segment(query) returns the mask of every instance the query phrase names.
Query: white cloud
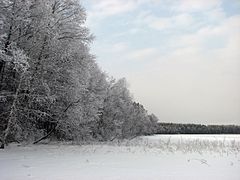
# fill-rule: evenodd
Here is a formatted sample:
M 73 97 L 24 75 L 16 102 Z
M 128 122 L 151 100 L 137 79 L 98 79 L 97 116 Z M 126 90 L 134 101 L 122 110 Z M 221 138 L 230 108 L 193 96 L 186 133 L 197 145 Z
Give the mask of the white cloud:
M 161 15 L 156 15 L 156 13 L 149 11 L 141 11 L 135 23 L 139 24 L 139 25 L 143 24 L 153 29 L 158 30 L 181 29 L 188 28 L 192 28 L 202 26 L 209 22 L 215 23 L 220 21 L 226 17 L 225 13 L 221 7 L 221 0 L 210 0 L 212 1 L 206 0 L 176 0 L 174 1 L 158 1 L 161 3 L 157 4 L 166 11 L 166 9 L 170 9 L 167 11 L 171 12 L 171 16 Z M 194 12 L 198 12 L 198 14 L 194 14 Z
M 129 1 L 125 2 L 118 0 L 105 0 L 103 1 L 97 2 L 93 4 L 91 13 L 90 15 L 94 16 L 98 16 L 103 17 L 125 12 L 135 9 L 135 3 L 133 1 Z
M 222 20 L 226 18 L 226 15 L 224 11 L 221 7 L 217 7 L 209 11 L 205 11 L 202 13 L 206 16 L 209 21 L 214 22 Z
M 178 37 L 174 37 L 168 41 L 171 47 L 181 48 L 188 47 L 196 47 L 201 48 L 203 49 L 207 47 L 207 43 L 216 43 L 220 40 L 222 39 L 226 41 L 227 41 L 233 37 L 238 40 L 240 41 L 239 37 L 240 31 L 240 16 L 233 16 L 228 18 L 222 19 L 218 25 L 209 25 L 201 28 L 195 32 L 190 34 L 182 34 L 182 35 Z M 212 41 L 215 40 L 215 42 Z M 224 45 L 224 43 L 221 44 Z
M 173 37 L 172 43 L 176 43 L 171 52 L 164 56 L 155 56 L 155 61 L 151 61 L 147 68 L 140 72 L 131 72 L 128 77 L 131 85 L 131 89 L 134 93 L 136 98 L 145 105 L 152 112 L 156 112 L 162 121 L 179 122 L 187 122 L 191 123 L 194 119 L 194 123 L 223 124 L 239 124 L 240 116 L 240 73 L 239 69 L 240 65 L 240 15 L 224 19 L 219 25 L 205 27 L 190 35 L 185 35 L 179 38 Z M 214 37 L 217 37 L 214 43 L 218 43 L 217 39 L 223 39 L 226 41 L 221 48 L 208 49 L 205 43 L 213 43 L 209 41 Z
M 175 7 L 173 8 L 175 11 L 182 12 L 189 12 L 204 11 L 212 9 L 217 7 L 221 5 L 221 0 L 179 0 Z
M 113 44 L 111 48 L 110 46 L 110 51 L 114 53 L 119 53 L 124 52 L 128 50 L 128 45 L 126 43 L 122 42 L 114 44 Z
M 181 13 L 181 14 L 175 16 L 171 18 L 172 24 L 174 24 L 178 26 L 190 26 L 194 21 L 193 17 L 189 14 L 185 13 Z
M 129 30 L 129 33 L 132 34 L 136 34 L 142 30 L 138 28 L 133 28 Z
M 129 50 L 129 45 L 125 42 L 116 42 L 116 43 L 108 41 L 104 41 L 106 42 L 104 44 L 100 44 L 96 43 L 94 44 L 95 46 L 94 45 L 95 51 L 96 51 L 100 54 L 105 54 L 107 55 L 116 54 L 114 55 L 118 54 L 122 54 L 124 52 L 125 55 Z
M 101 0 L 83 0 L 88 6 L 87 16 L 88 16 L 86 24 L 87 24 L 87 26 L 92 28 L 93 30 L 96 26 L 100 25 L 101 20 L 104 20 L 105 18 L 112 17 L 116 15 L 122 14 L 134 11 L 139 8 L 139 6 L 149 1 L 147 0 Z
M 172 28 L 180 28 L 188 26 L 190 26 L 194 21 L 193 17 L 189 14 L 185 13 L 182 13 L 168 17 L 159 17 L 155 15 L 154 15 L 150 12 L 143 12 L 139 14 L 135 23 L 141 25 L 139 24 L 144 24 L 151 28 L 158 30 L 164 30 Z
M 170 21 L 170 18 L 160 18 L 153 16 L 149 16 L 148 18 L 147 16 L 145 20 L 148 24 L 149 22 L 148 26 L 154 29 L 161 30 L 171 27 L 172 25 Z
M 139 14 L 132 23 L 128 24 L 127 29 L 122 29 L 118 31 L 106 31 L 112 34 L 107 34 L 103 41 L 97 45 L 97 53 L 101 58 L 98 60 L 103 67 L 113 75 L 117 77 L 126 76 L 131 85 L 131 89 L 136 99 L 146 106 L 149 111 L 157 114 L 162 121 L 174 122 L 217 123 L 235 123 L 239 124 L 240 116 L 240 73 L 239 69 L 240 65 L 240 16 L 236 15 L 231 17 L 227 16 L 224 8 L 221 4 L 220 0 L 155 0 L 157 6 L 166 12 L 157 12 L 147 6 L 141 6 L 143 1 L 139 2 L 132 0 L 98 0 L 91 10 L 94 14 L 93 21 L 97 22 L 100 28 L 107 30 L 106 22 L 102 27 L 97 18 L 112 16 L 134 11 Z M 138 48 L 138 42 L 143 42 L 141 38 L 149 40 L 147 45 L 141 44 L 142 49 L 132 50 Z M 116 17 L 116 26 L 119 26 L 119 19 Z M 147 27 L 157 30 L 158 31 L 149 31 Z M 170 3 L 172 6 L 166 6 Z M 125 18 L 128 16 L 120 16 Z M 150 2 L 150 0 L 144 2 Z
M 129 0 L 125 1 L 121 0 L 93 0 L 88 2 L 91 6 L 91 11 L 90 9 L 89 16 L 91 17 L 102 18 L 128 12 L 136 9 L 142 4 L 146 2 L 146 0 Z
M 158 54 L 158 50 L 155 48 L 146 48 L 144 49 L 135 50 L 135 51 L 129 53 L 127 57 L 129 58 L 127 59 L 136 60 L 150 60 L 154 58 L 156 58 L 156 57 Z

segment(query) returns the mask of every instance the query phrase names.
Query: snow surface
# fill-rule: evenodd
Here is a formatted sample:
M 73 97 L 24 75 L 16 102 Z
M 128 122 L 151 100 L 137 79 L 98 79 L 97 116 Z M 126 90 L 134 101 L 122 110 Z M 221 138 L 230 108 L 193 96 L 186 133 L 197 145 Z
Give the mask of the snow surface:
M 156 180 L 201 180 L 210 180 L 214 179 L 219 180 L 240 180 L 240 135 L 159 135 L 157 136 L 140 137 L 129 141 L 105 143 L 96 143 L 77 145 L 64 144 L 38 145 L 22 145 L 12 144 L 5 149 L 0 151 L 0 180 L 26 180 L 30 179 L 49 180 L 70 180 L 74 179 L 79 180 Z

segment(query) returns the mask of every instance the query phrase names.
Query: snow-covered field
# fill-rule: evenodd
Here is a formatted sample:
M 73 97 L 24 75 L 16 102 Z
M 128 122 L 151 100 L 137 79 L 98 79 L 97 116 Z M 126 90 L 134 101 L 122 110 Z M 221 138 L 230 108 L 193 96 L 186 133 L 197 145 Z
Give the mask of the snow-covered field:
M 240 135 L 157 135 L 159 136 L 140 137 L 129 141 L 105 143 L 93 143 L 86 145 L 55 144 L 47 145 L 25 145 L 27 146 L 13 144 L 0 151 L 0 180 L 20 180 L 37 179 L 42 180 L 46 179 L 53 180 L 69 180 L 73 179 L 80 180 L 147 180 L 194 180 L 213 180 L 240 180 Z

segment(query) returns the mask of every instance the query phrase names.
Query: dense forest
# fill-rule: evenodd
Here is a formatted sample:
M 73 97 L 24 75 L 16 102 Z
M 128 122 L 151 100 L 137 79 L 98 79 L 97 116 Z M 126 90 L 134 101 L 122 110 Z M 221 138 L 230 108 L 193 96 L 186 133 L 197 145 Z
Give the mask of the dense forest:
M 85 25 L 86 13 L 78 0 L 0 0 L 0 136 L 2 147 L 9 142 L 37 142 L 47 138 L 52 138 L 56 140 L 70 140 L 77 141 L 95 139 L 103 141 L 108 140 L 128 138 L 144 134 L 149 134 L 154 133 L 158 119 L 153 115 L 149 115 L 142 105 L 134 101 L 127 87 L 127 83 L 125 79 L 116 80 L 107 76 L 99 67 L 95 60 L 95 57 L 89 51 L 90 45 L 94 38 Z
M 132 138 L 141 135 L 168 133 L 239 133 L 239 126 L 213 126 L 170 124 L 161 124 L 156 116 L 148 113 L 142 105 L 134 101 L 128 89 L 126 80 L 124 78 L 117 80 L 110 77 L 100 69 L 95 59 L 94 55 L 90 54 L 90 45 L 94 38 L 85 25 L 86 13 L 78 0 L 0 0 L 0 135 L 1 147 L 10 142 L 29 142 L 36 143 L 44 139 L 75 141 L 94 140 L 103 141 L 116 139 Z
M 240 134 L 240 126 L 232 125 L 210 125 L 192 124 L 186 124 L 168 123 L 162 123 L 158 122 L 157 125 L 157 130 L 154 132 L 157 134 Z

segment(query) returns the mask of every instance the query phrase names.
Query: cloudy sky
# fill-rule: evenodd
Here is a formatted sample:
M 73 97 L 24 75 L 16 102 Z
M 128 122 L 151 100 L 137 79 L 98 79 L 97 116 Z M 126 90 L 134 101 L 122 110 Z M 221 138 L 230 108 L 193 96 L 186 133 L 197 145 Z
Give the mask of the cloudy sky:
M 240 0 L 82 0 L 82 3 L 86 9 L 88 17 L 87 24 L 91 31 L 96 37 L 94 44 L 92 46 L 91 52 L 97 56 L 97 60 L 102 69 L 115 78 L 126 77 L 129 83 L 129 87 L 133 95 L 135 100 L 141 103 L 147 108 L 149 112 L 157 115 L 161 121 L 168 122 L 194 123 L 215 124 L 240 124 Z

